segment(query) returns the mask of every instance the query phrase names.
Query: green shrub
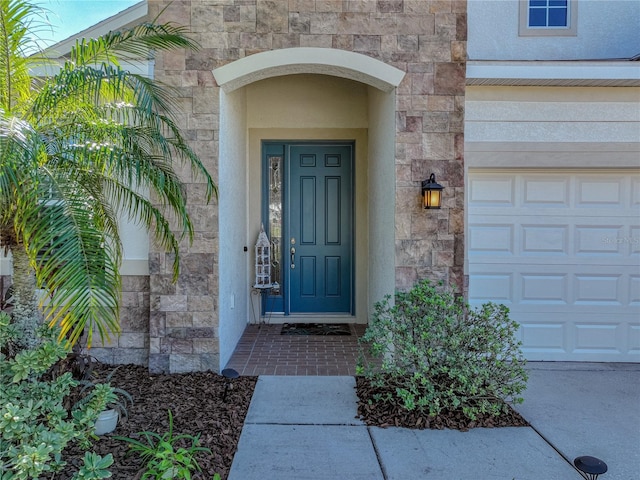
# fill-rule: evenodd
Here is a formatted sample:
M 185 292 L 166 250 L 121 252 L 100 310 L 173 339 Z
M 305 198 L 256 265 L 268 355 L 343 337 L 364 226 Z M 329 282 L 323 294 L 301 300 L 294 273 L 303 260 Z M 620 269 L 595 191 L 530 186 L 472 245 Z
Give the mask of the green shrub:
M 11 357 L 0 353 L 0 480 L 36 479 L 62 469 L 65 464 L 62 458 L 62 452 L 69 442 L 77 442 L 86 450 L 90 444 L 89 439 L 93 435 L 95 420 L 111 394 L 111 388 L 105 385 L 95 389 L 92 395 L 82 407 L 69 411 L 63 407 L 66 398 L 77 384 L 69 372 L 48 380 L 45 376 L 53 365 L 68 354 L 69 348 L 56 341 L 57 332 L 43 326 L 36 333 L 36 338 L 31 347 L 23 350 Z M 5 346 L 14 340 L 16 330 L 11 328 L 10 317 L 5 313 L 0 312 L 0 352 L 5 352 Z M 101 478 L 90 476 L 88 470 L 82 478 Z
M 415 285 L 409 292 L 397 292 L 394 305 L 389 295 L 375 305 L 374 314 L 361 341 L 362 349 L 357 373 L 364 375 L 381 392 L 368 401 L 395 404 L 400 401 L 404 408 L 435 416 L 443 412 L 461 410 L 467 418 L 475 420 L 478 414 L 500 415 L 506 408 L 508 402 L 519 403 L 523 400 L 519 395 L 526 389 L 527 374 L 524 368 L 525 362 L 520 349 L 521 343 L 514 338 L 519 324 L 509 318 L 507 306 L 487 303 L 476 309 L 471 309 L 463 299 L 441 285 L 435 286 L 426 280 Z

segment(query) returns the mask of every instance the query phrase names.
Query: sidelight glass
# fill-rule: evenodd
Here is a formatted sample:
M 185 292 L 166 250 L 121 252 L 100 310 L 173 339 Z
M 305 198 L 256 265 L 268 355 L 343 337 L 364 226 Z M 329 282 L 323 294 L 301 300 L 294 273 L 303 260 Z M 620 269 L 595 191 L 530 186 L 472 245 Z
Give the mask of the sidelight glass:
M 282 285 L 282 268 L 281 264 L 282 256 L 283 226 L 283 177 L 282 173 L 283 165 L 283 156 L 271 156 L 269 159 L 269 189 L 268 194 L 269 216 L 268 223 L 269 233 L 271 244 L 271 283 L 274 284 Z

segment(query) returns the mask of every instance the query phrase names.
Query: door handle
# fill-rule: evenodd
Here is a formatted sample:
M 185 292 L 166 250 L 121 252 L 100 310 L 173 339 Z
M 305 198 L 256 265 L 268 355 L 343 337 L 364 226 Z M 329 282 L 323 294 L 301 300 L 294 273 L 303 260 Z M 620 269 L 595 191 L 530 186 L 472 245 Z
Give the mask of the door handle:
M 291 269 L 294 269 L 295 267 L 295 254 L 296 250 L 295 247 L 291 247 L 290 251 L 291 257 Z

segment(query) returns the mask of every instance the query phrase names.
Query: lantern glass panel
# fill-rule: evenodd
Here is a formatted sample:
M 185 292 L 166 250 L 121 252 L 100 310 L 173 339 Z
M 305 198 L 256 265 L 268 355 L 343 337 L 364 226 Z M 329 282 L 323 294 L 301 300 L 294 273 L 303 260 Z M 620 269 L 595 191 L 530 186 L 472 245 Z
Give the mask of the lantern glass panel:
M 441 190 L 427 190 L 425 193 L 425 207 L 430 208 L 434 208 L 440 206 L 441 198 Z

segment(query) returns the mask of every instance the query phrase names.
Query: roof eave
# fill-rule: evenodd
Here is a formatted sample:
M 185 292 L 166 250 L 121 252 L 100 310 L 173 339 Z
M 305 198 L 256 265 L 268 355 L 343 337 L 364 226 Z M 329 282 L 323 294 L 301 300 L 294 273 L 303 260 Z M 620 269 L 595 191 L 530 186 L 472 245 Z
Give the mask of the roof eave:
M 119 30 L 123 28 L 137 24 L 145 20 L 148 14 L 148 7 L 147 0 L 143 0 L 128 8 L 67 38 L 56 43 L 45 49 L 43 53 L 50 58 L 61 57 L 67 55 L 75 44 L 77 39 L 86 38 L 96 38 L 109 32 Z

